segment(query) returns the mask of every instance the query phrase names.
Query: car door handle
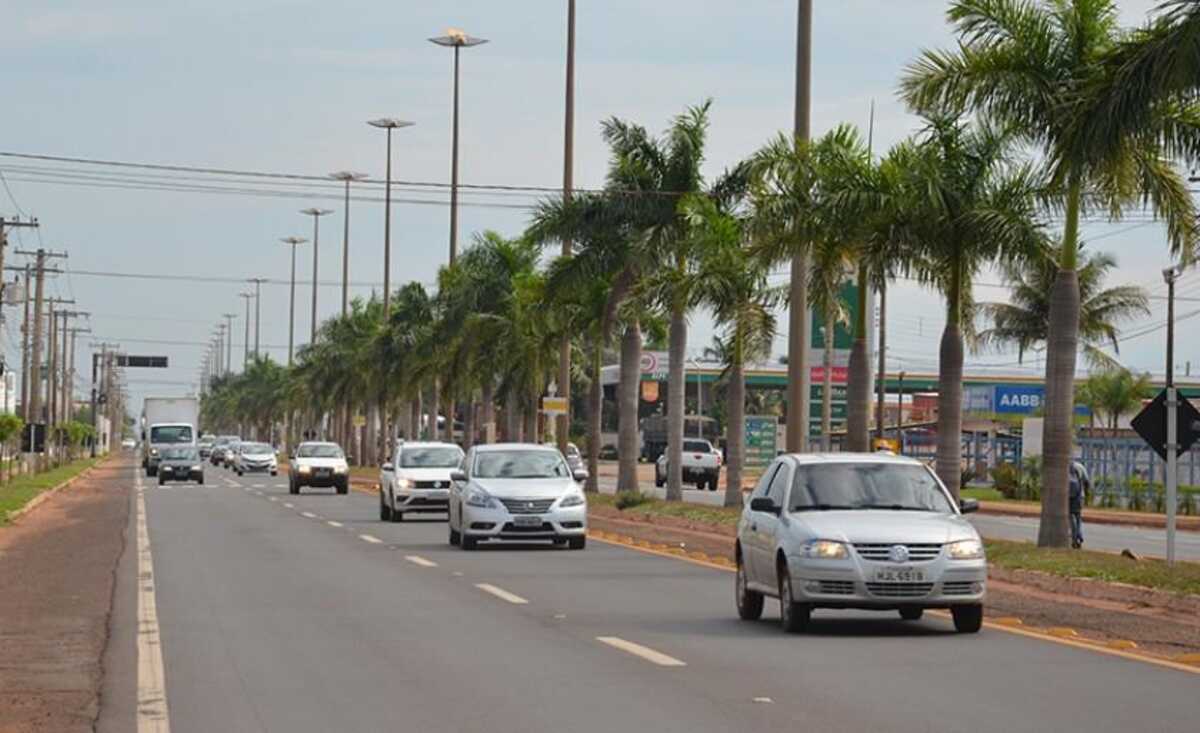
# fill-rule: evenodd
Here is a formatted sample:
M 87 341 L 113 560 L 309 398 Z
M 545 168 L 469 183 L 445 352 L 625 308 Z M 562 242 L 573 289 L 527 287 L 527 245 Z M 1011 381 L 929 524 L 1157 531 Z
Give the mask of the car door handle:
M 757 531 L 757 527 L 756 523 L 752 523 L 751 526 L 751 530 L 753 531 Z

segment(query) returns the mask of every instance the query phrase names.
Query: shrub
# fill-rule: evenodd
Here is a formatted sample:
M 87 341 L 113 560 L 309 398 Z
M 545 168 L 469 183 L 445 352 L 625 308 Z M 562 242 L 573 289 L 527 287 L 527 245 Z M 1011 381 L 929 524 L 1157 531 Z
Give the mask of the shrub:
M 995 487 L 1006 499 L 1016 499 L 1021 490 L 1021 480 L 1020 471 L 1016 465 L 1008 463 L 1002 463 L 992 469 L 992 476 Z
M 622 510 L 644 504 L 652 500 L 653 497 L 639 491 L 621 491 L 617 492 L 615 503 L 617 509 Z

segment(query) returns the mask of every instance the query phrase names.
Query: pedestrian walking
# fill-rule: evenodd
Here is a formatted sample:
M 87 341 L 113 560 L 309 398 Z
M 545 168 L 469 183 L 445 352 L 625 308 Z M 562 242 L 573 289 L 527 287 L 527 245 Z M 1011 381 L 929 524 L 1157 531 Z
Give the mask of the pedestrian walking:
M 1085 466 L 1077 461 L 1073 461 L 1070 466 L 1069 477 L 1069 514 L 1073 549 L 1079 549 L 1084 541 L 1082 529 L 1082 511 L 1087 494 L 1090 490 L 1090 478 Z

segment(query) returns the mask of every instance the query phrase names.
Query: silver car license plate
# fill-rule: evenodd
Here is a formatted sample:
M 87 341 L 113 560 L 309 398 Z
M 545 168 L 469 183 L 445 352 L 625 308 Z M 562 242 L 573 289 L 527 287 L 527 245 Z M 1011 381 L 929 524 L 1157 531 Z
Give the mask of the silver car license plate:
M 543 523 L 543 519 L 541 516 L 521 515 L 514 517 L 514 525 L 520 527 L 540 527 Z
M 925 582 L 925 574 L 923 570 L 915 568 L 901 567 L 889 567 L 876 569 L 874 575 L 875 582 L 889 582 L 916 583 Z

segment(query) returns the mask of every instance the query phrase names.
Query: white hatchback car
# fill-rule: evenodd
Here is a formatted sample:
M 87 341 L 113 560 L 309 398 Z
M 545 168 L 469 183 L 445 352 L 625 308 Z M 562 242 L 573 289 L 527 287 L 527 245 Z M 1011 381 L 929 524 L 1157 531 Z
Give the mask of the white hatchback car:
M 398 441 L 392 459 L 381 467 L 380 482 L 380 520 L 402 522 L 406 513 L 447 512 L 449 500 L 451 472 L 460 466 L 464 453 L 458 445 L 451 443 Z
M 578 483 L 586 479 L 586 471 L 572 472 L 561 453 L 555 448 L 529 444 L 493 444 L 474 447 L 466 453 L 461 468 L 451 474 L 452 484 L 449 503 L 449 542 L 471 551 L 482 540 L 549 540 L 557 544 L 566 544 L 572 549 L 584 549 L 586 542 L 587 512 L 586 499 Z
M 978 502 L 965 498 L 959 506 L 930 469 L 914 459 L 881 454 L 791 454 L 778 457 L 763 474 L 740 518 L 736 548 L 736 603 L 741 619 L 758 619 L 763 612 L 764 596 L 779 597 L 783 629 L 793 632 L 805 629 L 814 608 L 896 610 L 904 620 L 918 620 L 926 608 L 950 608 L 957 631 L 971 634 L 981 628 L 987 569 L 983 545 L 974 527 L 961 515 L 978 509 Z

